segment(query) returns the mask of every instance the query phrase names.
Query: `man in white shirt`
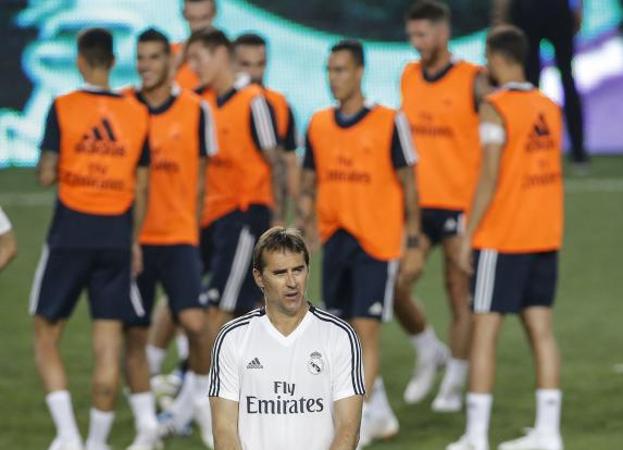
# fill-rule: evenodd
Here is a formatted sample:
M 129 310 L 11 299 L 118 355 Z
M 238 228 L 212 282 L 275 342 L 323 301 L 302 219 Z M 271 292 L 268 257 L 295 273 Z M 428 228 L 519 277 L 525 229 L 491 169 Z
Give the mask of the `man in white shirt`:
M 17 246 L 15 237 L 10 220 L 0 207 L 0 270 L 4 269 L 15 256 L 17 252 Z
M 365 392 L 359 339 L 348 324 L 334 316 L 316 308 L 304 299 L 309 275 L 309 252 L 298 231 L 275 226 L 261 236 L 254 250 L 253 273 L 255 281 L 264 294 L 265 306 L 230 322 L 221 329 L 213 348 L 209 395 L 211 401 L 215 450 L 289 450 L 303 446 L 307 450 L 354 450 L 358 444 L 363 396 Z

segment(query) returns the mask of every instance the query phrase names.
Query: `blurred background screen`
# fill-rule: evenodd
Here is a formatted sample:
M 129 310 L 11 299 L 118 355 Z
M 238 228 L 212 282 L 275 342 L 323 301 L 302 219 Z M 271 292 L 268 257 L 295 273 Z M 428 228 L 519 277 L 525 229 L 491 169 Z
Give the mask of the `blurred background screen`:
M 168 0 L 3 0 L 0 4 L 0 41 L 5 46 L 1 54 L 0 91 L 0 167 L 34 165 L 38 157 L 38 147 L 47 110 L 54 96 L 78 87 L 81 82 L 74 64 L 76 35 L 81 29 L 92 26 L 103 26 L 114 32 L 117 60 L 112 82 L 114 87 L 137 83 L 137 76 L 134 68 L 135 38 L 146 27 L 155 26 L 166 32 L 173 41 L 183 40 L 188 34 L 181 13 L 181 1 Z M 326 83 L 325 66 L 329 46 L 341 37 L 355 37 L 364 40 L 368 64 L 364 89 L 370 99 L 392 106 L 399 105 L 398 82 L 404 64 L 417 56 L 404 39 L 403 15 L 407 2 L 400 0 L 308 0 L 302 3 L 283 0 L 228 0 L 218 2 L 216 25 L 233 37 L 244 31 L 257 31 L 269 40 L 269 66 L 267 84 L 285 93 L 294 107 L 302 132 L 311 112 L 332 102 Z M 623 135 L 618 128 L 623 108 L 623 41 L 620 36 L 621 6 L 619 0 L 585 0 L 583 27 L 577 38 L 574 70 L 578 87 L 583 97 L 588 151 L 594 154 L 623 153 Z M 456 56 L 479 63 L 483 62 L 484 37 L 489 21 L 490 0 L 450 0 L 454 29 L 452 49 Z M 557 70 L 552 67 L 552 50 L 544 44 L 543 53 L 546 68 L 542 75 L 541 88 L 559 103 L 563 101 Z

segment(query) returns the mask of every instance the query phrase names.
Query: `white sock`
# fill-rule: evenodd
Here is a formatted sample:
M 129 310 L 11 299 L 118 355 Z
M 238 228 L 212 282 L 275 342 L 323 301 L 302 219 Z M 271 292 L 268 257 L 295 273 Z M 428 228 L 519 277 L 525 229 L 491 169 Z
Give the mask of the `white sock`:
M 146 351 L 147 359 L 149 367 L 150 375 L 153 376 L 161 373 L 162 365 L 166 356 L 166 350 L 156 346 L 149 344 L 146 347 Z
M 106 445 L 107 441 L 115 416 L 114 412 L 110 411 L 102 411 L 91 407 L 90 414 L 89 432 L 87 440 L 87 448 L 90 445 Z
M 425 330 L 417 334 L 410 337 L 410 339 L 419 357 L 426 355 L 431 355 L 436 347 L 439 341 L 434 330 L 431 326 L 427 326 Z
M 193 371 L 187 371 L 181 389 L 173 404 L 170 409 L 170 411 L 173 415 L 175 424 L 178 429 L 180 429 L 187 425 L 192 419 L 194 411 L 195 379 L 196 375 Z
M 535 428 L 538 432 L 558 434 L 560 433 L 560 425 L 561 405 L 562 395 L 560 390 L 556 389 L 538 389 L 536 392 L 536 413 Z
M 454 358 L 450 358 L 447 363 L 445 374 L 441 385 L 440 392 L 449 394 L 454 391 L 462 391 L 467 378 L 468 366 L 468 361 Z
M 46 401 L 56 428 L 56 432 L 58 437 L 65 441 L 72 442 L 81 442 L 81 438 L 76 421 L 72 405 L 70 393 L 65 389 L 60 391 L 53 391 L 46 396 Z
M 176 344 L 178 356 L 179 360 L 186 360 L 189 355 L 189 342 L 187 336 L 183 333 L 178 333 L 176 337 Z
M 370 399 L 370 406 L 376 410 L 382 413 L 392 413 L 391 407 L 388 400 L 382 377 L 378 376 L 375 381 L 373 386 L 372 393 Z
M 467 418 L 466 433 L 469 438 L 476 441 L 488 441 L 488 433 L 492 403 L 493 398 L 491 394 L 484 394 L 468 393 L 466 397 L 467 407 Z
M 158 425 L 156 410 L 155 399 L 152 392 L 142 392 L 144 393 L 131 394 L 129 397 L 129 402 L 135 421 L 136 430 L 139 434 L 143 431 L 151 431 L 156 429 Z

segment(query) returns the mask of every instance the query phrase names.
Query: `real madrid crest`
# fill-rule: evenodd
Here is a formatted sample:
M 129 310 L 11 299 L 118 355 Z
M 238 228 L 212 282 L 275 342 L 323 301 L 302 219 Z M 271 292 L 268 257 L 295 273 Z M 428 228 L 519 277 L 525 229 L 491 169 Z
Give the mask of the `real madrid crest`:
M 324 369 L 324 361 L 322 357 L 321 353 L 316 351 L 310 354 L 310 359 L 307 364 L 308 369 L 311 374 L 317 375 L 321 373 Z

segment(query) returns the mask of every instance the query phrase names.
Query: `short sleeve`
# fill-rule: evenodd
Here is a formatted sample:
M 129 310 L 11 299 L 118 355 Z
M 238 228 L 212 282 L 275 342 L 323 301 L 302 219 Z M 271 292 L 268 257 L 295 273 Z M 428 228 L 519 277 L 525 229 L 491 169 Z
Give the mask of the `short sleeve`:
M 284 150 L 289 152 L 297 150 L 296 125 L 294 115 L 292 110 L 289 104 L 287 110 L 288 116 L 288 123 L 285 136 L 284 137 L 282 145 Z
M 341 399 L 357 395 L 365 395 L 365 389 L 362 360 L 362 353 L 359 339 L 350 325 L 344 323 L 340 328 L 339 334 L 335 342 L 333 361 L 334 367 L 332 385 L 332 393 L 333 401 L 337 401 Z
M 263 151 L 275 148 L 278 146 L 277 130 L 274 111 L 270 105 L 262 95 L 257 95 L 251 102 L 251 125 L 253 138 L 258 148 Z
M 10 220 L 1 207 L 0 208 L 0 235 L 2 235 L 11 231 L 12 227 Z
M 303 168 L 306 169 L 315 171 L 316 167 L 315 166 L 315 162 L 313 148 L 309 136 L 309 131 L 305 137 L 305 145 L 303 161 Z
M 418 159 L 413 140 L 409 124 L 403 112 L 397 112 L 395 117 L 391 148 L 392 165 L 397 169 L 414 165 Z
M 211 108 L 208 103 L 202 100 L 200 104 L 199 133 L 199 153 L 200 157 L 213 156 L 217 153 L 218 149 L 215 127 L 214 116 Z
M 232 342 L 233 337 L 232 332 L 236 327 L 225 326 L 219 333 L 215 341 L 212 351 L 212 363 L 210 371 L 210 381 L 209 396 L 222 398 L 233 401 L 239 402 L 239 374 L 237 368 L 237 358 L 235 348 Z
M 148 133 L 143 142 L 143 144 L 140 156 L 138 163 L 138 166 L 143 167 L 148 167 L 150 164 L 150 150 L 149 135 Z
M 56 101 L 54 101 L 49 110 L 47 116 L 44 134 L 40 147 L 42 151 L 50 151 L 58 153 L 60 152 L 60 130 L 56 107 Z

